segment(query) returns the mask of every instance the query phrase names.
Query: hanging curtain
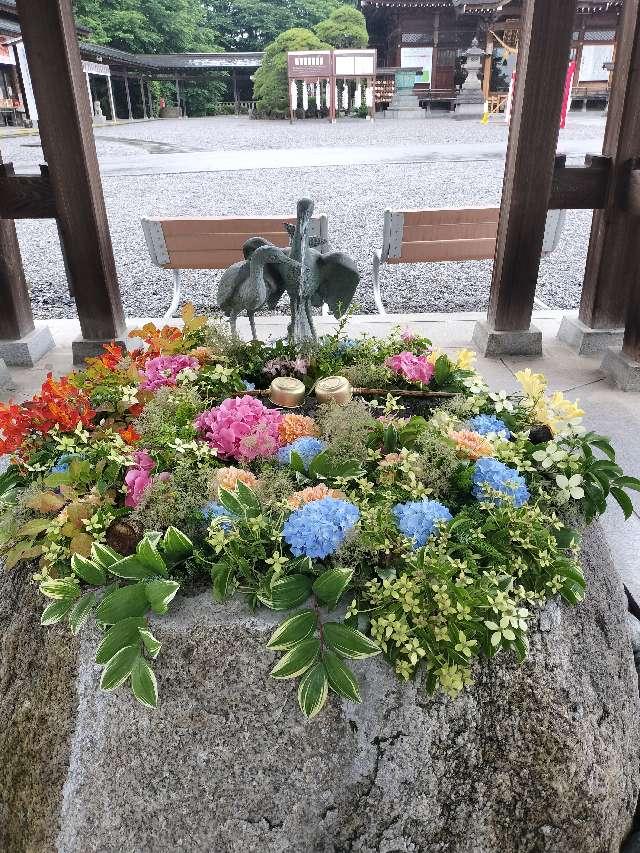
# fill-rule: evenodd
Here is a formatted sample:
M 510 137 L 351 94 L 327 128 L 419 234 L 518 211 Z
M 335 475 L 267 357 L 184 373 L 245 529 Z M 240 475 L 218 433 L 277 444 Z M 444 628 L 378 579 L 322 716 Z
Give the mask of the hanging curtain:
M 297 81 L 292 79 L 290 88 L 291 94 L 291 106 L 293 110 L 296 110 L 298 105 L 298 94 Z
M 348 85 L 347 80 L 343 81 L 342 96 L 342 105 L 344 110 L 348 112 L 349 104 L 349 98 Z
M 325 104 L 326 108 L 330 110 L 331 106 L 331 91 L 330 80 L 327 80 L 325 90 Z
M 362 105 L 362 89 L 361 80 L 357 78 L 356 82 L 356 86 L 354 100 L 354 106 L 356 110 L 360 109 Z
M 306 113 L 308 109 L 309 105 L 309 96 L 308 85 L 306 81 L 303 81 L 302 88 L 302 106 Z
M 374 92 L 373 87 L 370 82 L 367 86 L 365 94 L 365 100 L 367 107 L 372 108 L 374 105 Z
M 322 106 L 322 92 L 321 81 L 316 81 L 315 91 L 316 107 L 319 113 Z

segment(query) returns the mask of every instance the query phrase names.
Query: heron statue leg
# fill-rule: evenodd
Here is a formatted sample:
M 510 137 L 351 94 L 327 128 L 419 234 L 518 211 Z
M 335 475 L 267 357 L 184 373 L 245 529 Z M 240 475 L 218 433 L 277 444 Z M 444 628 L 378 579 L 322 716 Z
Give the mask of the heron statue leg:
M 255 315 L 252 313 L 248 313 L 248 315 L 252 336 L 253 340 L 256 341 L 258 340 L 255 323 Z
M 231 314 L 229 317 L 230 328 L 233 337 L 237 337 L 237 329 L 236 325 L 237 315 Z

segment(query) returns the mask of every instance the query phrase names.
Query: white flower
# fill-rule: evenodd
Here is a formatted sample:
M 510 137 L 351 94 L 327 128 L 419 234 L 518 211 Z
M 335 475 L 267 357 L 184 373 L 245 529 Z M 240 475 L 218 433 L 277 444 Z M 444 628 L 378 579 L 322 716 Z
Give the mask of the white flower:
M 534 452 L 532 455 L 534 460 L 540 463 L 542 468 L 546 470 L 550 469 L 557 463 L 564 461 L 568 458 L 568 453 L 562 449 L 554 442 L 549 442 L 545 448 Z
M 177 382 L 181 384 L 188 384 L 192 382 L 196 379 L 198 374 L 197 371 L 192 368 L 187 367 L 182 370 L 177 376 Z
M 138 401 L 137 394 L 138 390 L 136 386 L 130 385 L 132 386 L 126 386 L 121 389 L 122 396 L 121 399 L 122 403 L 127 407 L 135 405 Z
M 584 498 L 585 494 L 584 490 L 581 485 L 583 481 L 582 475 L 576 474 L 569 478 L 561 474 L 556 476 L 556 483 L 560 490 L 558 497 L 563 503 L 572 498 L 578 500 Z
M 471 394 L 475 395 L 484 394 L 488 389 L 488 387 L 482 378 L 482 377 L 476 374 L 463 380 L 463 384 L 467 387 Z
M 494 402 L 496 414 L 503 411 L 510 412 L 514 412 L 514 404 L 509 399 L 508 395 L 504 390 L 499 392 L 492 393 L 488 396 Z

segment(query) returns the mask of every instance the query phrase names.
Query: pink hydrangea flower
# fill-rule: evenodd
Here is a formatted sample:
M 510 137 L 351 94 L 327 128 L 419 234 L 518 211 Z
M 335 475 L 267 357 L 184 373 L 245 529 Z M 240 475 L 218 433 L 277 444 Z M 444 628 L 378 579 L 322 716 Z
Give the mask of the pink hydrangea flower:
M 184 370 L 188 368 L 196 370 L 200 367 L 198 360 L 192 357 L 184 355 L 175 355 L 171 356 L 159 356 L 148 361 L 144 369 L 145 381 L 142 385 L 142 389 L 154 391 L 163 386 L 176 386 L 178 375 Z
M 433 364 L 428 361 L 426 356 L 416 356 L 408 350 L 395 356 L 389 357 L 385 360 L 385 365 L 398 374 L 403 376 L 406 380 L 414 382 L 419 382 L 423 384 L 428 384 L 432 377 L 435 369 Z
M 227 399 L 219 406 L 204 412 L 197 418 L 195 424 L 201 437 L 217 450 L 221 456 L 234 458 L 240 461 L 250 461 L 257 458 L 268 458 L 274 456 L 280 446 L 279 427 L 282 420 L 282 413 L 268 409 L 258 400 L 248 395 L 240 398 Z
M 146 488 L 151 484 L 152 480 L 151 474 L 156 464 L 147 451 L 141 450 L 134 453 L 134 463 L 135 467 L 129 469 L 125 476 L 125 483 L 127 487 L 127 495 L 125 501 L 125 506 L 132 508 L 136 507 L 139 503 Z

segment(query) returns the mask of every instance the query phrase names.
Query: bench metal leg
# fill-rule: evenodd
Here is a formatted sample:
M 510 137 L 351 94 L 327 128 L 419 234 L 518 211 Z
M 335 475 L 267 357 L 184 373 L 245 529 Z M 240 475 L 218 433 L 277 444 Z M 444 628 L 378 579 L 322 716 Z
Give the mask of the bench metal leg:
M 373 258 L 373 291 L 374 299 L 378 312 L 382 316 L 386 316 L 387 313 L 382 302 L 379 279 L 379 275 L 381 263 L 381 257 L 379 252 L 375 252 Z
M 173 318 L 178 308 L 181 297 L 181 277 L 179 268 L 172 271 L 174 279 L 172 300 L 169 308 L 165 314 L 162 320 L 169 320 Z

